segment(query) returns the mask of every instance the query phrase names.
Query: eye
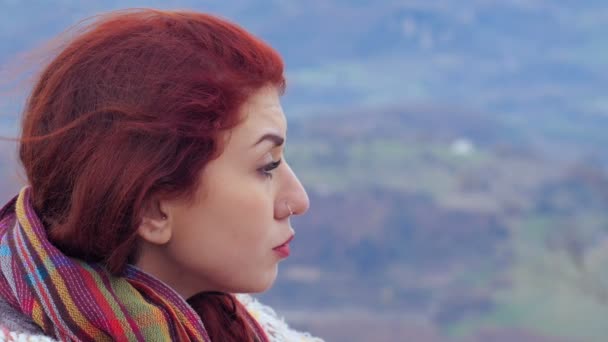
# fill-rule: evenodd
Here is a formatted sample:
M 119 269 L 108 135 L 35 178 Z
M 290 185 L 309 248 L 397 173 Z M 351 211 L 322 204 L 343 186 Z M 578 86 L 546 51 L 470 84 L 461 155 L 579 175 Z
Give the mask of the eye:
M 271 162 L 271 163 L 265 165 L 259 169 L 258 170 L 261 174 L 268 178 L 272 178 L 272 171 L 274 170 L 281 164 L 282 160 L 280 158 L 279 160 Z

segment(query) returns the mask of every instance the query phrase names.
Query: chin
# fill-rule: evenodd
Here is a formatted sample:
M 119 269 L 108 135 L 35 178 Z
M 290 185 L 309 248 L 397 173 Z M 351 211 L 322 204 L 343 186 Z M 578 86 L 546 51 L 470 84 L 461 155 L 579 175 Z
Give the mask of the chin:
M 277 277 L 277 268 L 275 267 L 273 271 L 269 271 L 264 275 L 259 277 L 247 285 L 242 287 L 239 291 L 232 291 L 238 293 L 259 293 L 264 292 L 270 289 L 273 285 Z

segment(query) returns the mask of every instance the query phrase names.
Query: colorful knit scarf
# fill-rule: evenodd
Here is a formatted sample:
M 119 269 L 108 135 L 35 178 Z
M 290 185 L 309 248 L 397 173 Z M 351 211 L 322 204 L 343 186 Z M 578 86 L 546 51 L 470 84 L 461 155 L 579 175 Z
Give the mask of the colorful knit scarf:
M 29 199 L 29 188 L 24 188 L 17 197 L 0 210 L 0 295 L 14 307 L 19 309 L 43 329 L 45 333 L 63 341 L 210 341 L 202 322 L 197 314 L 176 292 L 160 281 L 130 265 L 122 277 L 111 276 L 101 265 L 88 264 L 64 255 L 48 241 L 44 227 L 32 208 Z

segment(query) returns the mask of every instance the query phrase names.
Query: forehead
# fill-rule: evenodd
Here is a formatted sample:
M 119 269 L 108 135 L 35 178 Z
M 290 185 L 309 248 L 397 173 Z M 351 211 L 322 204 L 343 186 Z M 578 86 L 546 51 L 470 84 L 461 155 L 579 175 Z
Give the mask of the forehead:
M 243 120 L 240 125 L 234 129 L 233 134 L 245 134 L 258 135 L 270 132 L 280 135 L 285 135 L 287 127 L 286 119 L 280 101 L 278 91 L 273 87 L 264 87 L 252 95 L 243 105 L 241 111 L 243 116 Z

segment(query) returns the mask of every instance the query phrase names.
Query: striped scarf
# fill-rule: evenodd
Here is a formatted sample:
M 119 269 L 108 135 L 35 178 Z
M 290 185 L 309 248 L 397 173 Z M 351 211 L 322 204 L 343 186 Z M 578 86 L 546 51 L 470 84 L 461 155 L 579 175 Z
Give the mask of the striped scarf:
M 101 265 L 82 262 L 64 255 L 48 241 L 44 227 L 36 215 L 29 201 L 29 188 L 25 188 L 0 211 L 0 295 L 10 304 L 32 319 L 45 333 L 63 341 L 149 341 L 153 340 L 194 341 L 210 341 L 202 322 L 197 314 L 176 292 L 160 281 L 132 266 L 128 266 L 122 277 L 111 276 Z

